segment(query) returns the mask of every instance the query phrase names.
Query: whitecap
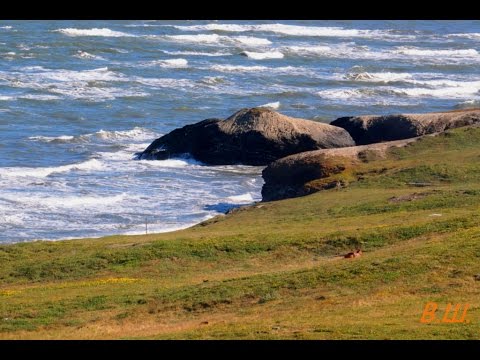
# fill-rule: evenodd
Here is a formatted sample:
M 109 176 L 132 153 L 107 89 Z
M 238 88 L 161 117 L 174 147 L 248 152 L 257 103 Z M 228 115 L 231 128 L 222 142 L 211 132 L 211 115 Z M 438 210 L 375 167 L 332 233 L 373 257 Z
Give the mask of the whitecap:
M 211 24 L 199 25 L 175 26 L 177 29 L 185 31 L 213 31 L 236 32 L 252 32 L 256 31 L 265 32 L 271 32 L 284 35 L 295 36 L 330 37 L 345 37 L 350 38 L 354 37 L 373 38 L 380 38 L 396 40 L 408 40 L 415 39 L 415 35 L 401 34 L 395 34 L 388 30 L 374 30 L 352 29 L 348 29 L 341 27 L 332 27 L 310 26 L 293 25 L 277 23 L 273 24 L 261 24 L 255 25 L 243 24 L 217 24 L 213 23 Z
M 323 98 L 336 100 L 337 99 L 347 99 L 365 96 L 362 92 L 357 89 L 343 88 L 339 89 L 335 89 L 321 90 L 317 92 L 317 95 Z
M 187 60 L 182 58 L 177 58 L 179 59 L 156 60 L 145 64 L 148 66 L 159 66 L 163 68 L 184 68 L 188 66 L 188 62 Z
M 246 36 L 238 36 L 234 37 L 217 35 L 218 34 L 196 34 L 192 35 L 183 35 L 147 36 L 155 39 L 164 39 L 173 41 L 197 43 L 214 44 L 236 45 L 259 46 L 263 46 L 272 44 L 268 39 Z
M 413 79 L 412 74 L 408 73 L 379 72 L 348 72 L 344 77 L 345 79 L 350 80 L 356 81 L 375 82 L 384 82 L 382 83 L 397 82 L 404 81 Z
M 227 56 L 231 56 L 232 54 L 228 52 L 210 52 L 190 51 L 175 51 L 161 50 L 165 53 L 170 55 L 179 56 L 201 56 L 214 57 Z
M 406 99 L 392 97 L 395 88 L 385 87 L 376 87 L 375 89 L 371 88 L 347 88 L 327 89 L 316 92 L 316 94 L 324 100 L 336 103 L 338 102 L 343 104 L 352 105 L 369 105 L 394 106 L 405 106 L 418 105 L 418 103 L 409 98 L 404 98 Z
M 68 142 L 75 139 L 75 137 L 70 135 L 64 135 L 56 137 L 40 136 L 31 136 L 27 138 L 30 140 L 31 140 L 43 142 Z
M 0 226 L 4 226 L 8 225 L 12 226 L 20 226 L 24 224 L 25 218 L 22 214 L 15 214 L 11 215 L 3 214 L 5 215 L 0 215 Z
M 22 99 L 33 100 L 42 101 L 52 101 L 56 100 L 61 99 L 61 97 L 53 95 L 43 94 L 25 94 L 27 95 L 22 95 L 17 98 Z
M 91 159 L 81 163 L 60 166 L 54 167 L 6 167 L 2 168 L 2 173 L 0 174 L 0 178 L 19 177 L 46 177 L 52 174 L 57 173 L 62 173 L 72 171 L 97 171 L 103 169 L 103 164 L 99 161 L 95 159 Z
M 222 76 L 207 76 L 198 81 L 204 84 L 211 85 L 216 85 L 220 84 L 225 83 L 225 78 Z
M 76 54 L 72 56 L 83 59 L 102 60 L 106 60 L 103 57 L 95 55 L 89 53 L 84 51 L 78 50 Z
M 24 205 L 34 204 L 38 207 L 42 207 L 57 208 L 61 209 L 70 208 L 83 207 L 88 206 L 89 208 L 97 206 L 104 207 L 107 205 L 115 204 L 124 200 L 126 196 L 125 192 L 120 194 L 109 196 L 72 196 L 58 195 L 60 196 L 49 195 L 41 196 L 43 195 L 30 194 L 27 196 L 18 196 L 2 195 L 5 199 L 14 201 L 18 204 L 26 204 Z
M 230 38 L 234 42 L 236 42 L 244 45 L 255 46 L 261 46 L 270 45 L 271 43 L 272 42 L 267 39 L 254 37 L 246 36 L 236 36 L 238 37 L 227 38 L 227 37 L 224 39 L 230 41 Z
M 412 56 L 429 57 L 445 56 L 448 57 L 478 57 L 479 53 L 474 49 L 430 49 L 411 47 L 399 47 L 392 52 L 399 54 Z
M 246 66 L 242 65 L 222 65 L 216 64 L 209 67 L 209 69 L 215 71 L 231 73 L 244 72 L 257 72 L 263 75 L 273 74 L 271 75 L 279 74 L 298 75 L 302 75 L 315 76 L 314 70 L 302 67 L 287 66 L 283 67 L 269 67 L 257 65 Z
M 240 54 L 246 56 L 249 58 L 257 60 L 270 59 L 280 59 L 284 58 L 284 54 L 278 51 L 262 52 L 255 52 L 245 51 Z
M 480 33 L 455 33 L 453 34 L 449 34 L 445 36 L 448 37 L 462 37 L 475 40 L 479 40 L 480 38 Z
M 0 77 L 5 81 L 10 82 L 10 86 L 14 87 L 27 88 L 49 92 L 55 94 L 59 94 L 69 98 L 98 102 L 108 100 L 112 100 L 119 97 L 143 97 L 150 95 L 141 89 L 133 87 L 123 88 L 112 86 L 105 86 L 105 83 L 114 82 L 126 82 L 132 79 L 120 73 L 109 70 L 107 67 L 79 71 L 62 69 L 47 69 L 40 66 L 21 67 L 19 71 L 0 72 Z
M 269 103 L 262 105 L 259 106 L 259 107 L 275 109 L 279 109 L 280 105 L 280 102 L 271 102 L 273 103 Z
M 469 97 L 473 95 L 480 95 L 479 90 L 480 90 L 479 81 L 475 85 L 455 86 L 451 87 L 431 88 L 424 88 L 420 87 L 410 88 L 404 88 L 400 89 L 396 88 L 390 89 L 394 94 L 415 97 L 427 97 L 449 99 L 453 99 L 464 98 Z
M 132 142 L 130 141 L 140 142 L 158 137 L 158 134 L 153 131 L 152 130 L 140 127 L 135 127 L 132 129 L 126 130 L 106 131 L 102 129 L 96 132 L 79 135 L 75 136 L 71 135 L 62 135 L 54 137 L 41 135 L 28 137 L 29 140 L 51 143 L 74 143 L 100 140 L 104 142 Z
M 132 80 L 141 84 L 154 88 L 166 88 L 181 89 L 179 88 L 188 89 L 196 88 L 199 86 L 195 82 L 189 79 L 162 78 L 153 78 L 137 77 L 133 77 Z
M 285 46 L 279 49 L 283 52 L 291 55 L 303 57 L 315 57 L 338 58 L 363 59 L 384 59 L 389 56 L 383 51 L 372 51 L 368 46 L 359 46 L 354 43 L 341 43 L 334 45 L 305 45 Z
M 118 31 L 114 31 L 107 28 L 98 28 L 86 29 L 66 28 L 58 29 L 54 31 L 59 32 L 65 35 L 72 36 L 91 36 L 112 37 L 135 37 L 135 35 L 122 32 Z
M 175 41 L 184 42 L 192 42 L 197 43 L 195 42 L 204 43 L 217 43 L 219 42 L 221 38 L 219 35 L 213 34 L 200 34 L 198 35 L 169 35 L 165 36 L 166 39 Z M 158 38 L 160 37 L 154 35 L 153 38 Z
M 117 141 L 126 141 L 124 140 L 132 141 L 130 140 L 139 141 L 143 141 L 157 136 L 157 134 L 152 130 L 140 127 L 134 127 L 133 129 L 127 130 L 108 131 L 100 130 L 92 134 L 82 135 L 87 137 L 91 136 L 95 136 L 99 138 L 104 140 Z
M 232 65 L 212 65 L 211 68 L 212 70 L 224 72 L 256 72 L 267 71 L 271 69 L 273 70 L 274 69 L 263 66 L 252 66 Z

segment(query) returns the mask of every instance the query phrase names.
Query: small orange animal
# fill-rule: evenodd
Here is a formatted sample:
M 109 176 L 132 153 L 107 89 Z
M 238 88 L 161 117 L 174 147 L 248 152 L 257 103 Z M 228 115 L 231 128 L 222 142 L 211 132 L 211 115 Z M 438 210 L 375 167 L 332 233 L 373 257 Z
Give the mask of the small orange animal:
M 344 258 L 353 258 L 358 257 L 362 255 L 362 250 L 360 249 L 355 250 L 357 251 L 346 253 L 348 254 L 344 255 Z

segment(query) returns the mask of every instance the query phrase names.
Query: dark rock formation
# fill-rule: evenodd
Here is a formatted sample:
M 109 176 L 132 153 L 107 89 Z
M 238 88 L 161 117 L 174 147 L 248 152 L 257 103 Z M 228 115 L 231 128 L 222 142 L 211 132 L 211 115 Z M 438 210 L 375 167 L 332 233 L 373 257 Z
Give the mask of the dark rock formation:
M 188 153 L 196 159 L 207 164 L 217 165 L 228 164 L 265 165 L 275 160 L 289 155 L 310 150 L 343 147 L 355 145 L 351 137 L 344 129 L 330 125 L 302 119 L 292 118 L 278 113 L 267 108 L 252 108 L 240 110 L 225 120 L 215 119 L 208 119 L 173 131 L 154 141 L 139 157 L 143 159 L 164 159 Z
M 446 112 L 419 114 L 410 114 L 379 116 L 371 116 L 343 117 L 333 121 L 331 125 L 337 126 L 346 129 L 358 145 L 362 145 L 387 141 L 400 140 L 443 131 L 454 128 L 480 123 L 480 109 L 464 109 Z
M 416 141 L 416 139 L 403 140 L 360 146 L 347 147 L 336 149 L 329 149 L 312 151 L 291 155 L 273 162 L 263 170 L 262 175 L 265 181 L 262 191 L 262 195 L 263 201 L 271 201 L 307 195 L 325 189 L 340 188 L 346 185 L 346 180 L 339 178 L 335 178 L 335 175 L 340 174 L 358 162 L 376 159 L 384 157 L 389 148 L 397 146 L 404 146 L 411 142 Z M 321 178 L 325 181 L 316 181 Z M 315 184 L 309 183 L 315 181 Z

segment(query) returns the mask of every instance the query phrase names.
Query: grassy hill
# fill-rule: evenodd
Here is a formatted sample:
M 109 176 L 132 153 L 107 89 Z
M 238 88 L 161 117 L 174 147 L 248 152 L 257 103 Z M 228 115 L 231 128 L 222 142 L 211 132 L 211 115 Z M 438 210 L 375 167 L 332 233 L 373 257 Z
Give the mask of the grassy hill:
M 426 137 L 405 147 L 391 150 L 386 159 L 368 160 L 349 169 L 345 175 L 349 184 L 346 188 L 326 190 L 304 197 L 254 205 L 208 221 L 183 231 L 147 236 L 118 236 L 57 242 L 36 242 L 0 246 L 0 338 L 71 338 L 94 339 L 102 338 L 207 339 L 358 339 L 480 339 L 480 159 L 480 127 L 454 129 L 434 137 Z M 420 319 L 426 302 L 437 301 L 442 311 L 448 303 L 469 303 L 468 323 L 421 323 Z M 338 256 L 361 246 L 365 253 L 360 258 L 348 259 Z

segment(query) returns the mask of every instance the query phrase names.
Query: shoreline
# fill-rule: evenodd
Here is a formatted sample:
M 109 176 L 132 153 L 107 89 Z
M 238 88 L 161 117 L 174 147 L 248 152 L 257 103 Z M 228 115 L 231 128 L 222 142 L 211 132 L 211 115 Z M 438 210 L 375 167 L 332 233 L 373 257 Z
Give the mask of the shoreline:
M 21 244 L 25 243 L 46 242 L 59 242 L 75 240 L 85 240 L 92 239 L 96 240 L 105 238 L 109 237 L 124 236 L 148 236 L 158 234 L 173 233 L 177 231 L 188 229 L 201 223 L 209 220 L 217 216 L 226 215 L 224 214 L 217 214 L 219 215 L 214 215 L 197 223 L 193 223 L 177 228 L 169 228 L 164 231 L 147 232 L 149 234 L 141 233 L 142 232 L 134 233 L 119 233 L 106 235 L 86 237 L 76 237 L 56 239 L 40 239 L 20 241 L 1 243 L 0 242 L 0 246 L 7 245 Z
M 239 204 L 228 209 L 225 212 L 214 215 L 207 215 L 202 221 L 188 224 L 177 228 L 168 228 L 164 230 L 160 231 L 148 232 L 146 235 L 144 232 L 132 233 L 118 233 L 98 236 L 76 237 L 56 239 L 40 239 L 10 242 L 0 243 L 0 246 L 7 245 L 21 244 L 25 243 L 46 242 L 59 242 L 75 240 L 86 240 L 91 239 L 96 240 L 105 238 L 109 237 L 126 236 L 147 236 L 159 234 L 163 234 L 172 233 L 183 230 L 189 229 L 202 223 L 210 220 L 216 217 L 228 215 L 232 210 L 242 207 L 247 207 L 254 206 L 262 201 L 253 201 L 255 202 L 244 204 Z

